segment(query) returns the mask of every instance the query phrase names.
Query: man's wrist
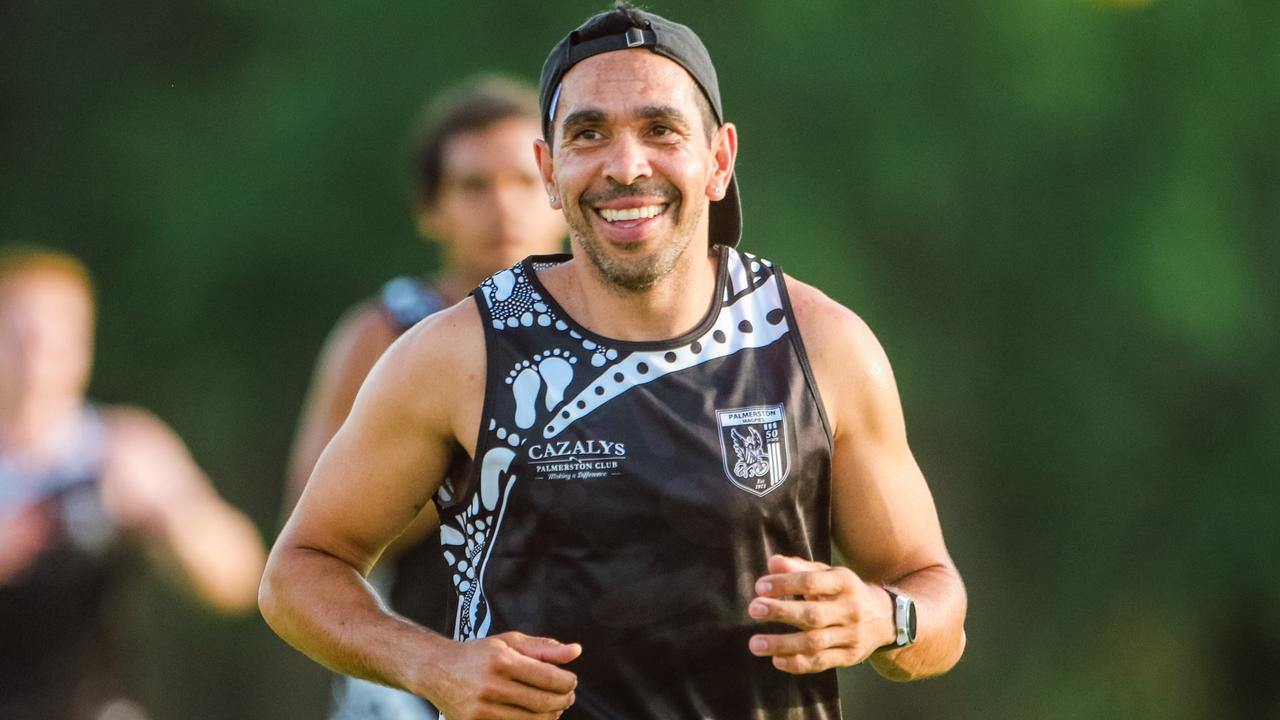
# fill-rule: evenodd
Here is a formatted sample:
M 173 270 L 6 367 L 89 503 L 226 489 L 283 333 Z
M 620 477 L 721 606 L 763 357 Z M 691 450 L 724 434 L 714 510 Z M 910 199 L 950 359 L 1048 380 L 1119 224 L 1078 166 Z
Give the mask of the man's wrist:
M 878 629 L 877 636 L 877 650 L 893 649 L 896 643 L 897 635 L 897 629 L 895 619 L 895 599 L 893 593 L 883 586 L 878 584 L 873 586 L 883 600 L 879 602 L 881 608 L 887 608 L 887 613 L 881 616 L 877 624 Z
M 432 700 L 437 694 L 441 668 L 453 665 L 452 654 L 457 651 L 460 643 L 426 628 L 416 628 L 420 632 L 414 643 L 413 652 L 404 655 L 416 655 L 416 660 L 399 665 L 392 684 L 425 699 Z

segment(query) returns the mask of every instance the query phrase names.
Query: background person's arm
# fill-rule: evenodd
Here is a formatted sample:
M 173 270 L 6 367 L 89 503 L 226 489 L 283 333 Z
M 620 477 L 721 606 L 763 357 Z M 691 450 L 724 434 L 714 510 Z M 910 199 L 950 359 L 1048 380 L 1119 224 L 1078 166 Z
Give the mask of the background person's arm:
M 758 601 L 765 612 L 754 617 L 780 620 L 801 630 L 789 635 L 758 636 L 765 646 L 757 654 L 772 655 L 778 668 L 791 672 L 812 672 L 869 660 L 879 673 L 894 680 L 918 679 L 946 672 L 957 662 L 965 646 L 963 625 L 968 603 L 963 583 L 946 549 L 932 496 L 908 445 L 899 396 L 887 358 L 873 334 L 857 316 L 807 285 L 790 280 L 788 285 L 807 350 L 834 433 L 832 468 L 832 523 L 834 540 L 849 567 L 834 568 L 776 557 L 761 582 L 772 586 Z M 915 599 L 919 621 L 916 644 L 906 648 L 876 652 L 894 639 L 892 604 L 883 584 L 893 587 Z
M 146 411 L 132 408 L 119 408 L 106 411 L 104 417 L 107 430 L 107 456 L 103 479 L 103 494 L 107 509 L 128 529 L 137 533 L 159 563 L 207 604 L 221 612 L 243 612 L 252 608 L 264 563 L 264 548 L 256 528 L 247 517 L 220 498 L 179 437 L 167 425 Z
M 332 670 L 407 690 L 431 700 L 451 718 L 465 718 L 480 710 L 492 710 L 497 716 L 528 717 L 528 711 L 551 715 L 572 703 L 573 675 L 553 665 L 576 657 L 579 647 L 511 633 L 463 644 L 447 639 L 390 612 L 364 579 L 384 548 L 410 523 L 435 492 L 459 446 L 456 437 L 472 443 L 477 434 L 484 388 L 485 350 L 479 316 L 469 300 L 419 324 L 391 347 L 370 374 L 346 421 L 321 456 L 295 510 L 272 551 L 260 593 L 260 605 L 268 624 L 289 643 Z

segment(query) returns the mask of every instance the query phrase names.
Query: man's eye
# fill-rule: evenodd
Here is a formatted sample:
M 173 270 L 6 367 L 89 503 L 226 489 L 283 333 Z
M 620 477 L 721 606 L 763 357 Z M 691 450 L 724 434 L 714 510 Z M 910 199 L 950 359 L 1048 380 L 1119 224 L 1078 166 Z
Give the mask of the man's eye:
M 670 126 L 662 125 L 655 125 L 649 130 L 652 137 L 668 141 L 674 141 L 678 139 L 680 135 L 678 131 Z
M 575 135 L 575 139 L 586 140 L 591 141 L 600 139 L 604 136 L 600 132 L 594 129 L 585 129 L 580 131 Z

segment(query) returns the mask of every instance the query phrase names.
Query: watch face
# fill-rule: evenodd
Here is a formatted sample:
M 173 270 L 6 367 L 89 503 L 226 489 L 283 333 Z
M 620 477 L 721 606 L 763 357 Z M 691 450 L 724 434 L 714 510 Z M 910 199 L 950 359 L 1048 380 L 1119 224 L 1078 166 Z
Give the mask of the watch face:
M 907 607 L 907 636 L 908 642 L 915 642 L 917 631 L 917 615 L 915 603 L 908 598 Z

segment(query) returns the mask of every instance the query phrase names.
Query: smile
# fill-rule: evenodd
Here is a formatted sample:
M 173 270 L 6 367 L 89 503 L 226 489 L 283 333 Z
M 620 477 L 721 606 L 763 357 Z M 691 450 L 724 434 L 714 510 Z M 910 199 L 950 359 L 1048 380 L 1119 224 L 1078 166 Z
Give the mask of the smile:
M 653 218 L 663 213 L 668 205 L 662 204 L 631 208 L 617 209 L 601 208 L 597 210 L 601 217 L 609 223 Z

